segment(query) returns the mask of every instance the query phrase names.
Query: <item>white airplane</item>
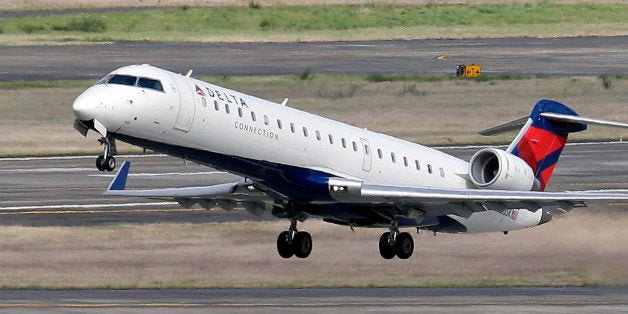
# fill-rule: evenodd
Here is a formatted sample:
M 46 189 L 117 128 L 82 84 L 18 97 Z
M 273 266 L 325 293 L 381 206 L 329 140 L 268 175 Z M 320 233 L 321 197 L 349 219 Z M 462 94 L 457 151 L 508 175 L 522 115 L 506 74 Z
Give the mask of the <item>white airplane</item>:
M 290 227 L 277 237 L 277 251 L 282 258 L 309 256 L 313 242 L 309 233 L 297 231 L 297 222 L 310 217 L 322 218 L 326 222 L 353 227 L 375 227 L 389 229 L 380 237 L 379 248 L 382 257 L 408 259 L 415 249 L 412 235 L 399 229 L 411 228 L 450 233 L 506 232 L 539 225 L 550 221 L 554 209 L 568 210 L 577 206 L 585 206 L 584 201 L 626 201 L 628 193 L 544 192 L 569 133 L 585 130 L 588 123 L 628 127 L 628 124 L 581 117 L 564 105 L 552 100 L 539 100 L 530 115 L 485 131 L 489 134 L 522 128 L 506 151 L 493 148 L 480 149 L 468 162 L 433 149 L 403 140 L 314 115 L 287 106 L 287 100 L 279 104 L 205 82 L 148 65 L 130 65 L 115 70 L 77 97 L 73 105 L 76 129 L 85 136 L 90 128 L 101 134 L 105 152 L 95 161 L 99 170 L 114 170 L 115 139 L 243 176 L 242 181 L 212 186 L 143 190 L 125 190 L 130 163 L 124 162 L 105 194 L 175 200 L 184 207 L 198 205 L 207 209 L 218 207 L 225 209 L 244 208 L 256 215 L 268 210 L 276 217 L 290 219 Z

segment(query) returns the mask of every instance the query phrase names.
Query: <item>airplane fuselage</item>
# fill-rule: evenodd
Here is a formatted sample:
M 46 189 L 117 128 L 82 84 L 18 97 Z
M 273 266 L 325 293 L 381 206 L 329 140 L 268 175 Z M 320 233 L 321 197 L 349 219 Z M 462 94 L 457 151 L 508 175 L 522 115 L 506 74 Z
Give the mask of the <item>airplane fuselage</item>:
M 120 68 L 79 96 L 73 106 L 77 118 L 89 125 L 89 121 L 95 120 L 104 126 L 109 137 L 227 171 L 254 180 L 258 188 L 275 199 L 289 202 L 309 215 L 323 218 L 331 222 L 349 225 L 382 227 L 390 225 L 389 219 L 373 213 L 363 206 L 338 206 L 329 195 L 328 178 L 335 177 L 387 184 L 455 189 L 476 189 L 469 179 L 469 162 L 424 146 L 315 115 L 276 103 L 147 65 L 135 65 Z M 534 226 L 546 221 L 543 210 L 504 207 L 461 215 L 430 216 L 430 207 L 416 208 L 416 219 L 400 220 L 400 226 L 423 228 L 441 232 L 477 232 L 508 231 Z

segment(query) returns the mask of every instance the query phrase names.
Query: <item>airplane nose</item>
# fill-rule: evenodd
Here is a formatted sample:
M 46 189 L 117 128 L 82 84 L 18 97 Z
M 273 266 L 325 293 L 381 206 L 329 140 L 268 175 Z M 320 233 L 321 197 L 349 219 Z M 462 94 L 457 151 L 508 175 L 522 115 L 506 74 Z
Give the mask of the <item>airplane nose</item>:
M 87 95 L 83 93 L 76 98 L 72 106 L 74 114 L 76 118 L 82 121 L 87 121 L 95 119 L 95 112 L 97 108 L 97 100 L 93 96 Z

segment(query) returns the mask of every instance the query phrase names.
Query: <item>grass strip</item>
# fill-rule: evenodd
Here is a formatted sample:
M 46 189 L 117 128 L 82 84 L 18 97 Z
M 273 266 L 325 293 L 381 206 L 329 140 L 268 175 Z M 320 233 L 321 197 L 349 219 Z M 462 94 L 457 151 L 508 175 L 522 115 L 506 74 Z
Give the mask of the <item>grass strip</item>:
M 586 26 L 597 25 L 598 32 L 607 27 L 610 34 L 625 34 L 627 30 L 628 5 L 620 4 L 577 3 L 559 4 L 549 1 L 518 4 L 426 5 L 344 5 L 322 6 L 222 7 L 185 7 L 127 12 L 115 12 L 12 18 L 0 20 L 0 32 L 6 40 L 33 36 L 42 41 L 42 34 L 54 40 L 98 42 L 109 41 L 212 41 L 238 38 L 242 41 L 260 40 L 271 41 L 291 39 L 307 41 L 323 37 L 351 37 L 352 32 L 359 36 L 364 31 L 394 38 L 400 29 L 410 29 L 412 34 L 404 35 L 417 38 L 456 37 L 504 37 L 521 36 L 534 29 L 550 36 L 578 36 Z
M 0 262 L 3 272 L 0 276 L 0 289 L 87 289 L 108 288 L 115 289 L 224 288 L 280 288 L 401 287 L 483 287 L 506 286 L 625 286 L 628 282 L 628 275 L 625 271 L 628 235 L 624 230 L 628 217 L 608 206 L 599 205 L 594 208 L 576 209 L 565 217 L 536 228 L 512 232 L 506 237 L 500 233 L 460 235 L 422 233 L 414 236 L 417 246 L 411 260 L 385 260 L 380 257 L 377 248 L 377 241 L 383 229 L 358 228 L 353 233 L 346 227 L 327 224 L 315 219 L 309 219 L 299 225 L 315 237 L 314 251 L 308 259 L 282 259 L 277 255 L 275 245 L 277 234 L 286 227 L 287 221 L 196 224 L 158 224 L 82 227 L 0 227 Z

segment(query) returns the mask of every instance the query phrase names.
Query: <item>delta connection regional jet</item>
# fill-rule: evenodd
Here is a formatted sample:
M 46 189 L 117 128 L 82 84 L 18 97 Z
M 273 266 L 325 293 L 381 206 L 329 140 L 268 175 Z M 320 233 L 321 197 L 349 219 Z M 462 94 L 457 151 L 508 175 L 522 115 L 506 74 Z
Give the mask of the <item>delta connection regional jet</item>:
M 308 257 L 312 249 L 312 239 L 309 233 L 297 230 L 297 222 L 314 216 L 326 222 L 353 227 L 387 228 L 378 242 L 381 257 L 408 259 L 415 249 L 412 236 L 401 228 L 412 228 L 451 233 L 505 232 L 536 226 L 548 222 L 556 209 L 569 210 L 590 201 L 628 201 L 628 193 L 544 192 L 569 133 L 586 130 L 586 124 L 600 124 L 624 127 L 628 124 L 582 117 L 566 106 L 553 100 L 539 100 L 530 115 L 485 131 L 486 135 L 522 128 L 506 150 L 491 148 L 480 149 L 468 162 L 427 147 L 318 116 L 289 107 L 286 100 L 279 104 L 218 86 L 148 65 L 130 65 L 115 70 L 80 95 L 74 102 L 75 128 L 85 136 L 90 129 L 101 134 L 104 153 L 96 159 L 97 169 L 112 171 L 115 167 L 115 140 L 121 141 L 233 173 L 245 178 L 238 182 L 207 186 L 143 190 L 125 190 L 130 165 L 128 161 L 123 163 L 105 194 L 175 200 L 184 207 L 199 206 L 208 209 L 219 207 L 224 209 L 243 208 L 254 214 L 270 211 L 274 217 L 290 219 L 290 226 L 277 237 L 277 251 L 282 258 Z

